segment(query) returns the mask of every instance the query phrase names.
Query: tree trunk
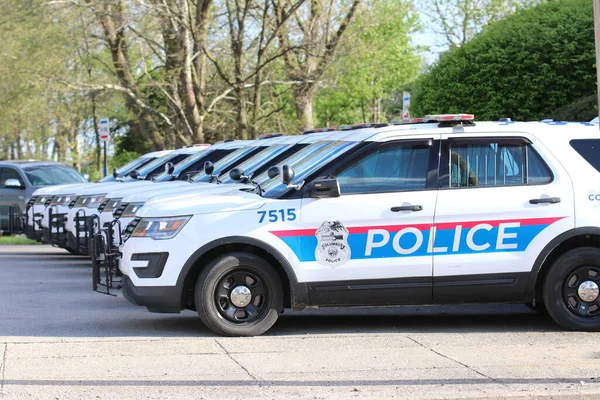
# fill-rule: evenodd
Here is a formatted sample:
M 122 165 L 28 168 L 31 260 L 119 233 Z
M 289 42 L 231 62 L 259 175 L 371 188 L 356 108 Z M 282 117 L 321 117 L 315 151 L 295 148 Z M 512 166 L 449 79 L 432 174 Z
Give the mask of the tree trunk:
M 96 103 L 95 93 L 91 93 L 92 112 L 93 126 L 95 137 L 96 148 L 95 149 L 95 163 L 97 171 L 101 171 L 101 148 L 99 131 L 98 124 L 97 106 Z
M 296 114 L 298 122 L 298 125 L 301 131 L 305 130 L 314 129 L 313 101 L 314 89 L 311 85 L 310 87 L 301 86 L 295 90 L 294 98 L 295 97 Z
M 104 31 L 110 50 L 116 74 L 122 86 L 130 90 L 134 97 L 138 99 L 143 98 L 135 79 L 131 72 L 128 53 L 128 49 L 125 34 L 126 23 L 123 15 L 124 9 L 123 0 L 118 0 L 117 4 L 113 5 L 107 4 L 98 7 L 96 12 Z M 160 150 L 165 149 L 165 143 L 149 111 L 139 106 L 130 96 L 126 96 L 126 104 L 129 110 L 136 111 L 139 116 L 142 130 L 140 140 L 142 141 L 146 140 L 146 135 L 150 137 L 152 150 Z
M 71 134 L 69 139 L 70 153 L 71 151 L 72 167 L 81 172 L 80 153 L 79 136 L 79 132 L 81 121 L 77 121 L 72 125 Z
M 195 96 L 199 114 L 200 115 L 198 131 L 198 136 L 194 138 L 194 142 L 201 143 L 205 140 L 203 127 L 206 114 L 206 81 L 207 69 L 206 65 L 207 59 L 204 49 L 206 48 L 208 41 L 208 35 L 210 24 L 210 10 L 214 0 L 198 0 L 196 7 L 194 46 L 194 53 L 197 55 L 194 61 L 195 73 L 192 77 L 195 78 L 193 87 L 195 92 Z

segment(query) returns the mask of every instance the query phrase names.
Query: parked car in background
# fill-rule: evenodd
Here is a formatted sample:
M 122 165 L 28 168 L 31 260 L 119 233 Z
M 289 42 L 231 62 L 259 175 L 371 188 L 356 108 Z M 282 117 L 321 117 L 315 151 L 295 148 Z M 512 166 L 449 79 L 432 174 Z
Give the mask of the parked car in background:
M 74 169 L 64 164 L 56 162 L 24 161 L 0 161 L 0 231 L 7 231 L 9 228 L 9 215 L 11 206 L 15 206 L 18 216 L 24 210 L 33 192 L 41 187 L 75 183 L 84 183 L 88 181 L 79 173 Z

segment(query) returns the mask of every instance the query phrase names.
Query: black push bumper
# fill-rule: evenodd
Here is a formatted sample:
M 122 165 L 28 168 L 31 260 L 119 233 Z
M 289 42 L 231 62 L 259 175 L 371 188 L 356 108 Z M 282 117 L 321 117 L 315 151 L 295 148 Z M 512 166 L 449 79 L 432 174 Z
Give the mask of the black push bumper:
M 128 276 L 123 276 L 122 281 L 122 292 L 124 297 L 131 302 L 139 306 L 145 306 L 150 312 L 163 313 L 179 313 L 182 308 L 182 293 L 181 288 L 176 286 L 138 287 L 134 286 Z

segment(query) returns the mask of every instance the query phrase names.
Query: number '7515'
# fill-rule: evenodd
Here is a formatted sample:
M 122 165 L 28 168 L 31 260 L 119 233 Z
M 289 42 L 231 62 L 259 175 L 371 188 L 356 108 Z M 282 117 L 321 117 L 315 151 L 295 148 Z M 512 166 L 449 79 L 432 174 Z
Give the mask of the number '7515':
M 297 217 L 296 213 L 296 209 L 290 208 L 292 209 L 285 209 L 262 211 L 256 211 L 259 216 L 259 223 L 267 222 L 268 218 L 268 222 L 289 221 L 294 221 Z

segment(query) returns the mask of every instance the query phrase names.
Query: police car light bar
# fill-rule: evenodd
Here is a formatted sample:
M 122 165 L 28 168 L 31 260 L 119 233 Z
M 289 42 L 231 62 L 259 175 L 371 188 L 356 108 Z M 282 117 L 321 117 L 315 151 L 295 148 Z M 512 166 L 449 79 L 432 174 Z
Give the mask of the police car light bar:
M 435 115 L 428 115 L 424 117 L 420 118 L 413 118 L 400 120 L 396 120 L 392 121 L 392 125 L 418 124 L 428 123 L 449 122 L 455 122 L 470 121 L 474 120 L 474 115 L 470 114 L 437 114 Z
M 317 128 L 304 131 L 303 130 L 303 134 L 310 134 L 315 133 L 330 132 L 335 131 L 338 129 L 333 127 L 331 128 Z
M 259 140 L 267 139 L 271 138 L 280 137 L 284 135 L 281 133 L 270 133 L 268 134 L 264 134 L 258 137 Z
M 376 128 L 385 127 L 391 125 L 388 123 L 361 123 L 363 124 L 345 125 L 340 127 L 340 131 L 354 130 L 368 128 Z

